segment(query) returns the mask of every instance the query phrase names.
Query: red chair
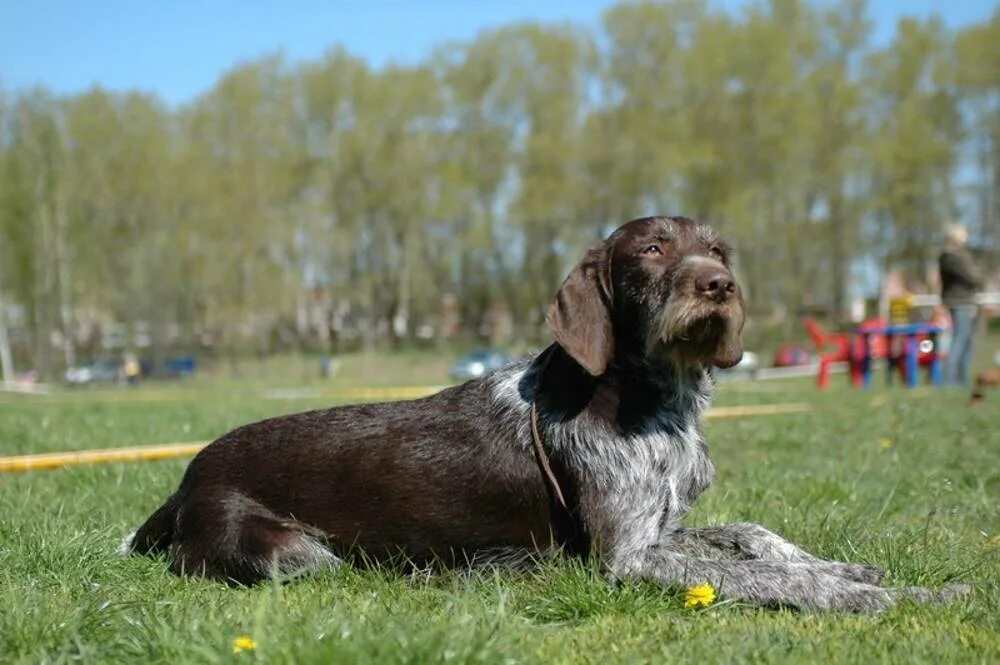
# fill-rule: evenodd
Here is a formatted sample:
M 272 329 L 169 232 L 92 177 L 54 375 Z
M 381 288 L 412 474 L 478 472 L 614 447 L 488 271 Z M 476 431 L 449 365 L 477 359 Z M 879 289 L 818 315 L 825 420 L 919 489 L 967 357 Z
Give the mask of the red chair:
M 825 390 L 830 384 L 830 365 L 839 362 L 848 362 L 851 369 L 851 380 L 856 385 L 861 385 L 861 367 L 855 360 L 856 357 L 850 335 L 843 333 L 832 333 L 825 330 L 815 319 L 807 318 L 805 321 L 806 329 L 816 348 L 816 353 L 819 358 L 819 372 L 816 376 L 816 384 L 820 390 Z
M 829 382 L 830 364 L 837 362 L 847 362 L 849 365 L 851 382 L 856 386 L 862 386 L 862 375 L 861 360 L 864 354 L 862 346 L 863 342 L 846 333 L 832 333 L 827 331 L 815 320 L 811 318 L 806 318 L 804 324 L 816 348 L 819 360 L 819 371 L 817 377 L 817 384 L 820 389 L 827 389 Z M 885 355 L 884 339 L 881 343 L 883 356 Z M 873 356 L 881 349 L 873 349 Z M 874 346 L 879 346 L 877 341 Z
M 862 365 L 865 355 L 864 340 L 861 335 L 826 332 L 815 319 L 808 318 L 803 322 L 816 348 L 820 364 L 817 382 L 820 389 L 828 388 L 830 365 L 835 362 L 848 362 L 851 381 L 858 388 L 863 384 Z M 883 334 L 871 334 L 869 338 L 871 359 L 886 359 L 894 370 L 899 372 L 904 382 L 908 379 L 904 353 L 901 347 L 902 341 L 892 346 Z M 919 350 L 918 360 L 921 367 L 929 367 L 935 359 L 942 357 L 935 343 L 934 347 Z M 876 317 L 862 322 L 858 327 L 858 331 L 863 331 L 867 328 L 876 330 L 885 328 L 886 320 Z M 917 338 L 917 343 L 922 343 L 928 338 L 925 334 Z M 935 320 L 934 323 L 941 325 L 941 321 Z

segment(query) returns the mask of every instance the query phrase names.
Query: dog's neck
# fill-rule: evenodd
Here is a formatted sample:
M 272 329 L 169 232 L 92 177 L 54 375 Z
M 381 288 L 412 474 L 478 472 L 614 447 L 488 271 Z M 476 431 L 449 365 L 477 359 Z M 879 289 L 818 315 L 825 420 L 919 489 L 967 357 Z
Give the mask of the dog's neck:
M 565 422 L 573 419 L 601 393 L 611 397 L 612 407 L 608 415 L 622 433 L 635 433 L 648 430 L 665 421 L 676 422 L 678 415 L 698 417 L 707 406 L 712 395 L 713 381 L 710 368 L 700 365 L 682 365 L 665 358 L 657 361 L 624 355 L 615 358 L 604 375 L 593 377 L 561 347 L 554 343 L 535 358 L 524 374 L 520 390 L 525 400 L 535 402 L 548 422 Z
M 615 381 L 620 400 L 616 422 L 624 433 L 636 433 L 657 429 L 668 422 L 671 427 L 695 424 L 708 405 L 714 391 L 714 381 L 711 368 L 699 364 L 679 363 L 670 358 L 655 359 L 625 357 L 612 363 L 611 379 Z

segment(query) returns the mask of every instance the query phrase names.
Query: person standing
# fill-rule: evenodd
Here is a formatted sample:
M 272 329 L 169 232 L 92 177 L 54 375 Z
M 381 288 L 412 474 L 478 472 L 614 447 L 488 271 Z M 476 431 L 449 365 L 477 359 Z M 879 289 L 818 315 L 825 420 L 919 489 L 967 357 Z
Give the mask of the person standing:
M 964 386 L 968 384 L 970 366 L 973 358 L 975 329 L 977 325 L 977 307 L 974 300 L 975 293 L 981 287 L 982 278 L 967 248 L 968 233 L 965 227 L 959 224 L 951 224 L 946 230 L 946 244 L 939 257 L 942 302 L 949 310 L 952 322 L 952 339 L 945 369 L 945 383 Z
M 128 385 L 133 386 L 137 385 L 141 374 L 141 366 L 138 359 L 135 354 L 129 351 L 124 354 L 123 359 L 123 374 Z

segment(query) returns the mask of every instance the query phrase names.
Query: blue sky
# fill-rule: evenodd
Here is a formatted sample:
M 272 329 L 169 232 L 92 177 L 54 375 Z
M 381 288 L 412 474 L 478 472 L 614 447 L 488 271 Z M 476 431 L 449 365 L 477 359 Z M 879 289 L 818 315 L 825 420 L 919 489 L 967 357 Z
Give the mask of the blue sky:
M 443 41 L 472 39 L 478 31 L 518 20 L 567 21 L 596 26 L 604 9 L 615 3 L 603 0 L 334 0 L 323 2 L 242 0 L 191 1 L 113 0 L 94 1 L 0 0 L 0 87 L 9 91 L 41 84 L 58 93 L 75 93 L 97 84 L 113 90 L 138 89 L 155 92 L 172 105 L 182 103 L 209 89 L 223 71 L 242 61 L 282 50 L 291 61 L 314 58 L 337 43 L 377 66 L 390 62 L 416 63 Z M 869 13 L 875 23 L 875 42 L 888 43 L 899 16 L 939 14 L 951 28 L 986 19 L 998 5 L 988 0 L 869 0 Z M 738 11 L 748 0 L 712 0 L 716 6 Z

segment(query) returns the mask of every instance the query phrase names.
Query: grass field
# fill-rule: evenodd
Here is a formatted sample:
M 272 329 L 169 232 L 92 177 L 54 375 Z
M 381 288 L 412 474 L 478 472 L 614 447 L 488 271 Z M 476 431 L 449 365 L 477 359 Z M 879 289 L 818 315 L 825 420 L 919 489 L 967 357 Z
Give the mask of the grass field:
M 706 609 L 684 609 L 683 591 L 609 583 L 587 565 L 561 560 L 529 574 L 484 570 L 469 575 L 404 576 L 388 571 L 335 570 L 291 585 L 234 590 L 216 583 L 172 577 L 159 560 L 115 557 L 115 547 L 176 485 L 188 460 L 106 465 L 0 476 L 0 662 L 287 662 L 291 663 L 414 662 L 818 662 L 1000 662 L 1000 393 L 976 411 L 966 408 L 966 393 L 930 389 L 815 392 L 810 381 L 723 384 L 716 404 L 729 405 L 807 401 L 813 413 L 710 421 L 706 427 L 719 478 L 687 520 L 692 524 L 755 520 L 822 556 L 885 566 L 890 584 L 938 586 L 955 580 L 973 583 L 971 598 L 948 606 L 903 605 L 880 616 L 812 615 L 740 606 L 722 599 Z M 268 392 L 266 380 L 195 382 L 185 386 L 144 386 L 132 391 L 104 390 L 38 396 L 0 395 L 0 455 L 210 439 L 239 424 L 268 416 L 330 404 L 333 387 L 388 384 L 394 376 L 406 383 L 441 382 L 440 369 L 404 364 L 377 374 L 349 367 L 331 384 L 307 383 L 310 392 Z M 234 639 L 251 636 L 256 648 L 234 654 Z

